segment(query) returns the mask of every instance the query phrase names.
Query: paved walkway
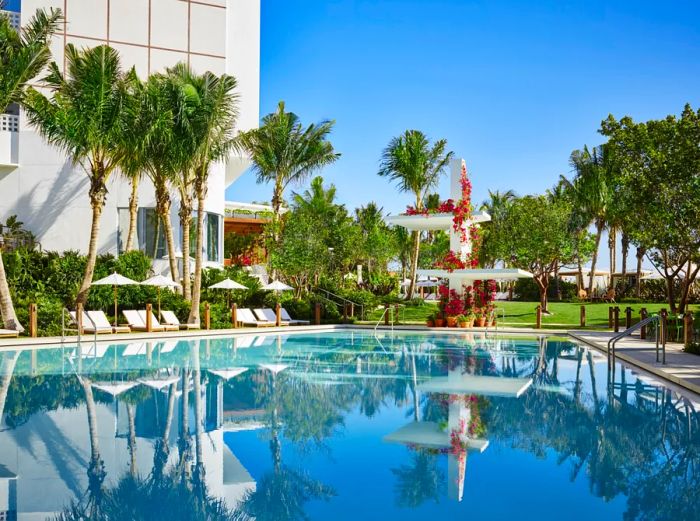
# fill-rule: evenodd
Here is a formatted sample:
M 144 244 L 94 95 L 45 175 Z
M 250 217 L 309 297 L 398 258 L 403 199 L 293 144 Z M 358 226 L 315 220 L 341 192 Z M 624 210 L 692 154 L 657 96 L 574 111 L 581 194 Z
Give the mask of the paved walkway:
M 624 339 L 617 343 L 615 349 L 617 358 L 694 392 L 700 394 L 700 356 L 683 352 L 683 345 L 678 343 L 666 343 L 666 365 L 656 361 L 656 345 L 654 341 L 642 340 L 637 336 L 632 336 Z M 615 334 L 610 332 L 576 331 L 568 331 L 571 336 L 607 353 L 607 342 Z

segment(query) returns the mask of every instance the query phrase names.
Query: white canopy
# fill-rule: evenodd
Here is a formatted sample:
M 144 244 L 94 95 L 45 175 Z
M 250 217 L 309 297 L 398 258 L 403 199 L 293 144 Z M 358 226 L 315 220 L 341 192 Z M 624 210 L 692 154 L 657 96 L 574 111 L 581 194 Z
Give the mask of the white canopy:
M 247 371 L 247 368 L 241 367 L 236 368 L 222 369 L 208 369 L 209 372 L 225 380 L 231 379 Z
M 139 283 L 133 280 L 114 272 L 114 273 L 104 278 L 97 281 L 93 281 L 91 285 L 123 286 L 121 285 L 138 285 Z
M 289 291 L 294 289 L 294 288 L 283 283 L 279 281 L 275 280 L 261 288 L 262 290 L 273 291 Z
M 227 278 L 209 287 L 209 289 L 215 289 L 236 290 L 243 290 L 250 289 L 245 286 L 230 279 Z
M 259 364 L 260 367 L 268 370 L 274 374 L 276 375 L 280 372 L 284 371 L 288 366 L 284 364 Z
M 113 396 L 117 396 L 125 392 L 138 385 L 136 382 L 96 382 L 92 384 L 93 387 L 109 394 Z
M 462 280 L 514 280 L 522 278 L 532 278 L 532 274 L 526 271 L 518 269 L 465 269 L 455 270 L 451 272 L 447 270 L 431 269 L 425 270 L 418 270 L 418 274 L 423 276 Z
M 141 285 L 161 287 L 172 287 L 170 288 L 180 287 L 180 284 L 174 281 L 170 278 L 162 275 L 156 275 L 152 277 L 141 282 Z
M 157 390 L 161 390 L 179 381 L 181 377 L 175 376 L 169 376 L 171 377 L 159 378 L 142 378 L 137 380 L 142 384 Z

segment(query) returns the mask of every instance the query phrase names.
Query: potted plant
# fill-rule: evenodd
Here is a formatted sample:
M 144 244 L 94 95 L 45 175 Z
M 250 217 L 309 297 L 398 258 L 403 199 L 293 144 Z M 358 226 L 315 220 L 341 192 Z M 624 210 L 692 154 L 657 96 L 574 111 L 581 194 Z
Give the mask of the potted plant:
M 434 321 L 435 327 L 444 327 L 445 325 L 445 319 L 444 319 L 442 314 L 438 313 L 435 317 Z
M 462 328 L 466 328 L 468 327 L 469 317 L 463 314 L 457 317 L 457 322 L 459 327 Z
M 433 314 L 428 315 L 426 321 L 426 326 L 429 327 L 434 327 L 435 325 L 435 315 L 437 315 L 433 313 Z
M 454 290 L 449 290 L 449 298 L 444 308 L 444 311 L 447 317 L 447 323 L 448 327 L 457 327 L 457 317 L 463 314 L 464 308 L 464 302 L 461 296 Z
M 466 316 L 467 316 L 468 323 L 466 327 L 471 328 L 475 327 L 474 326 L 475 321 L 476 317 L 475 313 L 471 310 L 469 311 L 468 312 Z
M 482 311 L 481 311 L 476 315 L 475 322 L 475 326 L 478 327 L 483 327 L 485 326 L 486 318 Z

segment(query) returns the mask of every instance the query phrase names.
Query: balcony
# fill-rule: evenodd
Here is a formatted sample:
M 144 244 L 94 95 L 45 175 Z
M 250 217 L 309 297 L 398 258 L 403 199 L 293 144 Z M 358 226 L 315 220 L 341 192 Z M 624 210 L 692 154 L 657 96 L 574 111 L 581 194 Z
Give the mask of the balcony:
M 19 12 L 10 11 L 4 10 L 0 10 L 0 15 L 8 16 L 10 21 L 10 25 L 15 29 L 19 31 L 21 24 L 21 16 Z
M 0 174 L 13 170 L 18 167 L 19 115 L 7 114 L 0 114 Z

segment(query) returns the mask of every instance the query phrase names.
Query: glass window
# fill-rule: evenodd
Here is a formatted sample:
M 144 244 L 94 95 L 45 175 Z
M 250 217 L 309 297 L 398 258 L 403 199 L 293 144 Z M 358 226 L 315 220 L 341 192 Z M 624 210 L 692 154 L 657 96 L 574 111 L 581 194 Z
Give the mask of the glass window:
M 220 252 L 220 242 L 221 216 L 208 212 L 206 220 L 206 254 L 207 260 L 214 262 L 220 262 L 219 254 Z
M 154 259 L 162 259 L 167 253 L 164 230 L 160 219 L 156 213 L 154 208 L 141 208 L 139 211 L 140 221 L 138 242 L 141 250 L 145 252 L 145 254 Z

